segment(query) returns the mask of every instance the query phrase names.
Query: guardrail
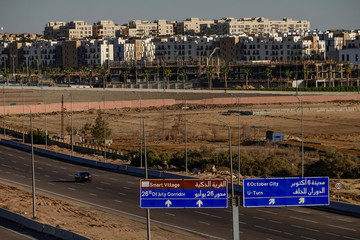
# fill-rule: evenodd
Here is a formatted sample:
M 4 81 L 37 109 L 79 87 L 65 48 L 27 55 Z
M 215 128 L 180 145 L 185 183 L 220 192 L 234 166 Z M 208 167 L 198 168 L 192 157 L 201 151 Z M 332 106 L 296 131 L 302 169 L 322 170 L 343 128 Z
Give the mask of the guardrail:
M 25 217 L 19 214 L 14 213 L 6 210 L 2 208 L 0 208 L 0 218 L 1 218 L 20 224 L 20 225 L 32 230 L 49 235 L 50 235 L 58 239 L 69 240 L 90 240 L 90 238 L 85 237 L 70 231 L 63 229 L 51 226 L 51 225 L 41 223 L 31 219 Z
M 130 175 L 141 177 L 145 177 L 145 169 L 131 166 L 107 163 L 96 161 L 78 157 L 73 156 L 39 148 L 34 147 L 34 153 L 40 155 L 53 158 L 60 160 L 69 162 L 81 165 L 85 165 L 96 168 L 100 168 L 125 174 Z M 351 204 L 337 202 L 331 201 L 329 206 L 310 207 L 310 208 L 342 214 L 356 217 L 360 217 L 360 206 Z M 194 179 L 195 177 L 184 176 L 171 173 L 154 170 L 148 170 L 148 175 L 150 178 L 173 179 Z M 22 150 L 27 151 L 31 151 L 31 147 L 25 144 L 4 139 L 1 139 L 0 144 L 16 148 Z M 242 196 L 242 186 L 234 183 L 234 191 L 236 195 Z M 229 184 L 229 192 L 231 189 L 231 184 Z

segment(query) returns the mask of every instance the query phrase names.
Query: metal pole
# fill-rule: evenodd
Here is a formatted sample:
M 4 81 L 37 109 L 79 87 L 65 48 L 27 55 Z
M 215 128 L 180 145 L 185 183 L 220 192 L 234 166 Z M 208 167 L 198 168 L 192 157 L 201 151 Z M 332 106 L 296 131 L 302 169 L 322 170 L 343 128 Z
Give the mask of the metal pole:
M 35 176 L 34 159 L 34 154 L 33 139 L 33 135 L 32 118 L 32 112 L 30 107 L 29 106 L 30 112 L 30 120 L 31 138 L 31 152 L 32 170 L 32 188 L 33 206 L 33 218 L 36 218 L 36 214 L 35 193 Z
M 44 89 L 44 99 L 45 115 L 45 149 L 47 149 L 47 137 L 48 139 L 47 135 L 48 137 L 47 130 L 47 115 L 46 100 L 46 92 Z
M 24 126 L 24 90 L 22 85 L 22 107 L 23 111 L 22 124 L 22 129 L 23 135 L 22 133 L 23 137 L 23 143 L 25 143 L 25 139 Z
M 144 119 L 143 122 L 143 128 L 144 146 L 144 151 L 145 169 L 145 179 L 148 179 L 148 166 L 147 162 L 146 145 L 146 141 L 145 126 Z M 151 231 L 150 220 L 150 209 L 148 208 L 146 209 L 147 227 L 147 239 L 150 240 L 151 240 L 151 234 L 150 229 Z
M 73 101 L 72 96 L 72 92 L 70 89 L 71 103 L 71 156 L 73 156 L 73 131 L 74 133 L 73 128 Z
M 106 115 L 105 110 L 105 90 L 104 88 L 103 97 L 103 107 L 104 123 L 104 161 L 106 164 L 106 117 L 105 113 Z
M 185 121 L 185 174 L 187 177 L 188 171 L 188 161 L 187 157 L 188 153 L 187 144 L 187 123 L 186 112 L 187 110 L 185 106 L 185 111 L 184 115 Z M 185 102 L 186 104 L 186 99 Z
M 240 142 L 241 138 L 240 129 L 240 109 L 239 100 L 237 97 L 238 113 L 238 185 L 240 185 L 241 181 L 241 173 L 240 169 L 241 171 L 240 158 Z
M 5 104 L 5 89 L 3 85 L 3 129 L 4 139 L 6 139 L 6 119 Z
M 143 159 L 142 152 L 143 146 L 142 148 L 143 143 L 143 139 L 142 126 L 142 111 L 141 102 L 142 98 L 141 100 L 141 95 L 136 93 L 137 92 L 133 92 L 138 96 L 139 100 L 140 112 L 140 165 L 141 169 L 143 167 L 142 162 L 143 162 L 142 159 Z
M 302 177 L 304 177 L 304 137 L 303 120 L 303 104 L 302 100 L 300 100 L 301 108 L 301 133 L 302 137 L 301 144 L 302 152 L 301 156 L 302 164 Z

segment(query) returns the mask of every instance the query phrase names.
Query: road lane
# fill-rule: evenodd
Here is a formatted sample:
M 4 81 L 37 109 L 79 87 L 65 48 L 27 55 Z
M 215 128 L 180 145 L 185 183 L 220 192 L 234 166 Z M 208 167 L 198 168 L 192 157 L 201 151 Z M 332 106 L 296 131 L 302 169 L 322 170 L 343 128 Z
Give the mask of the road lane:
M 60 196 L 78 200 L 104 210 L 119 214 L 124 214 L 144 220 L 145 216 L 145 210 L 139 208 L 139 184 L 140 178 L 72 164 L 42 157 L 35 156 L 36 172 L 36 185 L 38 189 L 56 194 Z M 360 239 L 358 227 L 360 223 L 358 218 L 347 217 L 302 207 L 285 208 L 240 208 L 239 214 L 241 235 L 242 239 L 324 239 L 325 234 L 327 239 Z M 155 209 L 150 211 L 153 223 L 174 227 L 195 233 L 207 237 L 211 236 L 217 239 L 231 239 L 232 233 L 232 218 L 231 209 Z M 1 178 L 31 187 L 31 177 L 30 154 L 12 149 L 4 146 L 0 146 L 0 169 Z M 75 183 L 73 177 L 76 171 L 90 171 L 93 177 L 93 183 Z

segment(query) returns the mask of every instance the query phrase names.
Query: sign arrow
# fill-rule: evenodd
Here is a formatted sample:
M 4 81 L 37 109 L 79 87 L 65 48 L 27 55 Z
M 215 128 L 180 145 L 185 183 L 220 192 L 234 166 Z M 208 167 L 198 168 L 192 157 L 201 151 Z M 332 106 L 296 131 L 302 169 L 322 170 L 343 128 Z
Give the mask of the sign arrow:
M 299 198 L 299 204 L 304 204 L 305 202 L 305 198 Z
M 166 206 L 169 207 L 172 205 L 172 202 L 169 200 L 168 199 L 165 203 Z
M 270 199 L 269 200 L 269 205 L 274 205 L 275 204 L 275 200 L 276 199 L 272 198 Z
M 197 205 L 199 206 L 197 207 L 201 207 L 203 204 L 204 203 L 200 200 L 198 200 L 196 204 Z

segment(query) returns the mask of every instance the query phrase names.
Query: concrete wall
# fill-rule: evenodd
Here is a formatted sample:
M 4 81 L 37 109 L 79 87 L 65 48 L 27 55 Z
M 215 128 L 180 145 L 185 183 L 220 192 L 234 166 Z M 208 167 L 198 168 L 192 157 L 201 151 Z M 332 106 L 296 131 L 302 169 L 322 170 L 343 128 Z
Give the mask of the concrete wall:
M 342 101 L 360 101 L 360 94 L 352 94 L 344 95 L 341 94 L 337 95 L 309 95 L 305 96 L 301 95 L 297 96 L 277 96 L 255 97 L 239 97 L 239 104 L 260 104 L 283 103 L 298 103 L 299 99 L 305 102 L 319 102 Z M 86 111 L 90 109 L 103 109 L 104 105 L 103 102 L 74 102 L 71 107 L 71 103 L 64 103 L 64 108 L 68 111 L 72 110 L 74 111 Z M 238 100 L 234 97 L 230 98 L 212 98 L 197 100 L 186 100 L 187 104 L 205 105 L 222 104 L 235 104 Z M 166 99 L 145 99 L 141 101 L 142 107 L 154 107 L 169 106 L 177 104 L 182 104 L 184 100 Z M 139 100 L 130 100 L 128 101 L 106 101 L 105 105 L 105 109 L 137 108 L 139 107 Z M 39 105 L 27 105 L 30 106 L 24 108 L 24 113 L 30 113 L 30 108 L 33 113 L 45 113 L 45 105 L 41 104 Z M 22 114 L 23 110 L 22 105 L 15 105 L 13 106 L 5 106 L 5 114 Z M 51 104 L 46 104 L 46 112 L 61 112 L 61 103 L 53 103 Z M 1 112 L 4 112 L 3 108 Z

